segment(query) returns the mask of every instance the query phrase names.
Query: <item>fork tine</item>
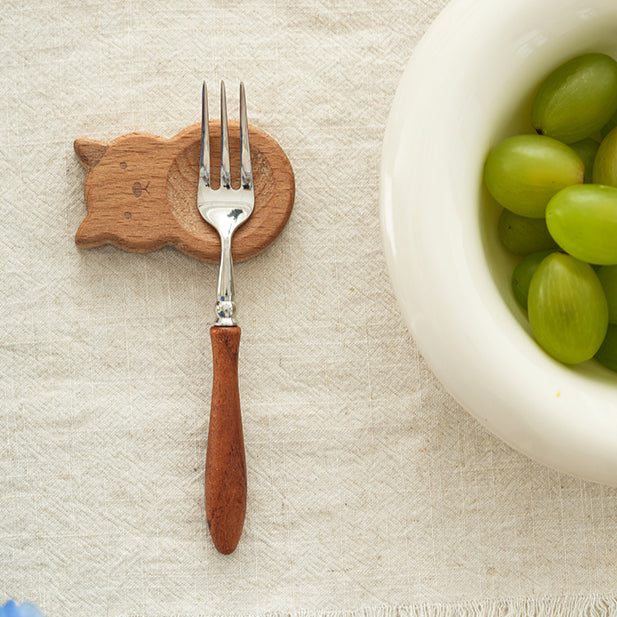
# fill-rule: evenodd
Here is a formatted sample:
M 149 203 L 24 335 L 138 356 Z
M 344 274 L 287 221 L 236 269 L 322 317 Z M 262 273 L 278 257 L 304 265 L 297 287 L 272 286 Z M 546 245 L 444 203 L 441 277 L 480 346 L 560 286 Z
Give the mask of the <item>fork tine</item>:
M 201 127 L 201 143 L 200 166 L 200 176 L 203 180 L 206 186 L 210 187 L 210 158 L 209 135 L 209 126 L 208 103 L 206 84 L 204 80 L 202 87 L 202 104 Z
M 230 169 L 230 162 L 229 143 L 228 128 L 227 109 L 225 83 L 221 80 L 221 166 L 221 187 L 227 188 L 231 188 Z
M 241 187 L 249 190 L 253 188 L 252 168 L 251 161 L 249 137 L 247 114 L 245 88 L 243 82 L 240 82 L 240 128 L 241 150 Z

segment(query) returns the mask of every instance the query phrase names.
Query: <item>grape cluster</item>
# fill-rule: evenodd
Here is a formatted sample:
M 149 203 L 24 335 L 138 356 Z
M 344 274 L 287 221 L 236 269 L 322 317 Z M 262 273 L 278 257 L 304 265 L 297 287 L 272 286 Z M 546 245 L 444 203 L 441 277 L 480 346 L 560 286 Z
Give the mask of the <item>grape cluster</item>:
M 543 349 L 556 359 L 570 366 L 595 358 L 610 369 L 617 371 L 617 61 L 604 53 L 588 53 L 569 60 L 551 72 L 539 86 L 531 108 L 531 124 L 536 133 L 509 137 L 495 146 L 488 154 L 484 169 L 484 181 L 489 192 L 503 208 L 498 224 L 498 235 L 505 248 L 521 258 L 512 275 L 512 289 L 517 302 L 526 310 L 534 337 Z

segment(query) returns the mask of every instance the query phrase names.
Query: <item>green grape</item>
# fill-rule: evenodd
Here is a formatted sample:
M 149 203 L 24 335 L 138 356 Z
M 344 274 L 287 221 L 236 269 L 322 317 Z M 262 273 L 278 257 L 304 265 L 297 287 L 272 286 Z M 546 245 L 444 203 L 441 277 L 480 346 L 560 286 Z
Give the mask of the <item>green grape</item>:
M 547 204 L 551 197 L 561 189 L 569 185 L 582 183 L 584 179 L 584 165 L 581 159 L 569 146 L 549 137 L 537 135 L 519 135 L 505 139 L 489 152 L 484 169 L 484 177 L 487 188 L 496 201 L 506 208 L 519 215 L 534 218 L 542 218 Z
M 511 282 L 512 291 L 519 305 L 526 310 L 528 303 L 528 296 L 529 286 L 533 275 L 542 261 L 554 251 L 549 250 L 532 253 L 526 256 L 518 263 L 513 272 Z
M 532 124 L 538 133 L 551 136 L 566 143 L 572 143 L 588 137 L 601 129 L 610 119 L 617 109 L 617 62 L 607 55 L 598 53 L 589 53 L 571 59 L 554 70 L 542 83 L 533 101 L 531 115 Z
M 588 184 L 568 187 L 562 190 L 551 199 L 546 209 L 546 221 L 550 234 L 562 249 L 573 256 L 588 263 L 604 265 L 617 265 L 617 188 L 602 185 Z
M 584 174 L 584 183 L 591 183 L 592 181 L 594 163 L 600 143 L 594 139 L 590 138 L 586 138 L 586 139 L 570 144 L 570 147 L 576 152 L 583 162 L 585 171 Z
M 595 359 L 607 368 L 613 371 L 617 371 L 617 325 L 613 324 L 609 324 L 605 338 L 599 350 L 595 355 Z
M 538 267 L 530 282 L 528 298 L 528 312 L 530 324 L 535 338 L 542 348 L 554 358 L 566 364 L 575 364 L 588 360 L 594 356 L 603 342 L 608 326 L 608 305 L 602 286 L 594 270 L 588 265 L 568 255 L 560 253 L 554 253 L 544 259 Z
M 609 311 L 609 323 L 617 323 L 617 266 L 602 266 L 597 271 L 597 275 L 602 285 L 607 299 Z
M 617 129 L 613 129 L 602 141 L 597 152 L 593 168 L 593 183 L 613 186 L 617 187 Z
M 600 131 L 601 137 L 602 139 L 608 135 L 617 125 L 617 110 L 609 120 Z
M 544 219 L 524 217 L 516 214 L 506 209 L 503 209 L 498 222 L 498 232 L 499 238 L 503 246 L 512 253 L 520 255 L 526 255 L 530 253 L 557 247 L 557 245 L 549 233 Z

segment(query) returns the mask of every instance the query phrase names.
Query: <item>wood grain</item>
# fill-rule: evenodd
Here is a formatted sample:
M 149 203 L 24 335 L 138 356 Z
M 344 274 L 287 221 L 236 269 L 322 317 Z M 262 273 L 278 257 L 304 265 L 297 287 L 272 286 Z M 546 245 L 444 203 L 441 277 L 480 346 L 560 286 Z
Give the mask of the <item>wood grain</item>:
M 75 241 L 79 248 L 88 250 L 108 243 L 128 252 L 146 253 L 169 245 L 191 257 L 205 262 L 218 263 L 220 256 L 220 241 L 217 233 L 201 216 L 197 208 L 197 188 L 201 142 L 200 124 L 185 129 L 170 139 L 144 133 L 131 133 L 107 142 L 85 139 L 75 139 L 74 148 L 78 158 L 87 171 L 84 188 L 87 216 L 77 230 Z M 250 125 L 249 130 L 255 194 L 255 207 L 252 215 L 236 232 L 232 241 L 232 254 L 236 263 L 250 258 L 266 249 L 283 230 L 292 211 L 295 194 L 294 173 L 288 158 L 277 142 L 264 131 Z M 240 139 L 238 123 L 229 122 L 232 186 L 238 189 L 240 181 Z M 213 188 L 219 185 L 220 153 L 220 122 L 214 119 L 210 124 L 210 137 L 212 180 Z
M 205 498 L 207 521 L 214 544 L 221 553 L 228 554 L 235 550 L 241 535 L 245 519 L 247 488 L 245 455 L 238 383 L 238 357 L 241 329 L 237 326 L 227 327 L 213 326 L 210 330 L 213 359 L 213 384 L 206 461 L 205 488 Z

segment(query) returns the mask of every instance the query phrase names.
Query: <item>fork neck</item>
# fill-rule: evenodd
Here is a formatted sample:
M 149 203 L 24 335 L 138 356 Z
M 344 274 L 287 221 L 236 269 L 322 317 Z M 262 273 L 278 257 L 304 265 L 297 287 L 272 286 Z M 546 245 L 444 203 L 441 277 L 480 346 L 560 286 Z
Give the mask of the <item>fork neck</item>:
M 214 325 L 226 327 L 238 325 L 235 315 L 236 311 L 236 305 L 234 301 L 235 288 L 234 283 L 233 263 L 231 249 L 231 237 L 221 237 L 221 259 L 218 280 L 216 310 L 217 320 Z

